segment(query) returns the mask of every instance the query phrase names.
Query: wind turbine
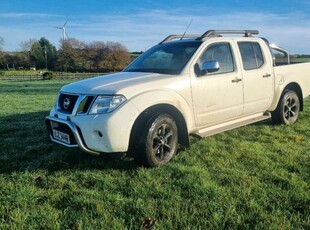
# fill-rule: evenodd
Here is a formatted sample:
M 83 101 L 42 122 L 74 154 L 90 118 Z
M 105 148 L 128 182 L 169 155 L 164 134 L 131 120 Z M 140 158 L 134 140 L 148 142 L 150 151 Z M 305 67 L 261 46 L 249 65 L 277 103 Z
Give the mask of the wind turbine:
M 67 40 L 65 39 L 69 37 L 68 36 L 66 32 L 66 27 L 65 27 L 69 19 L 67 19 L 65 23 L 64 23 L 62 27 L 54 27 L 57 29 L 62 29 L 63 31 L 63 40 Z

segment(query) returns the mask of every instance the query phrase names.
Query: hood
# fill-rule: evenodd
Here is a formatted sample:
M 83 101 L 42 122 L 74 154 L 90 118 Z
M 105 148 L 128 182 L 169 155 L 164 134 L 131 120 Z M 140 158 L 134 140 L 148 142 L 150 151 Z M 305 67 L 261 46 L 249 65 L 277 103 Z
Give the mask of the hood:
M 154 82 L 165 79 L 167 80 L 171 78 L 175 78 L 178 76 L 172 75 L 167 75 L 155 73 L 135 72 L 121 72 L 119 73 L 105 75 L 68 84 L 61 89 L 62 92 L 78 94 L 113 94 L 122 93 L 127 88 L 131 88 L 135 86 L 139 87 L 139 86 L 147 84 L 151 84 Z

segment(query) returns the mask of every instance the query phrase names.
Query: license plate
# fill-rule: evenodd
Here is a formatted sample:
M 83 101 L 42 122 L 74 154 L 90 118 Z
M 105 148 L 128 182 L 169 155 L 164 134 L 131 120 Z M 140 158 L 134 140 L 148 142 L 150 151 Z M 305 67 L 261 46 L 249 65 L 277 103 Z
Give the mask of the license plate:
M 70 138 L 68 134 L 61 132 L 57 130 L 53 130 L 53 135 L 54 139 L 58 140 L 65 143 L 70 144 Z

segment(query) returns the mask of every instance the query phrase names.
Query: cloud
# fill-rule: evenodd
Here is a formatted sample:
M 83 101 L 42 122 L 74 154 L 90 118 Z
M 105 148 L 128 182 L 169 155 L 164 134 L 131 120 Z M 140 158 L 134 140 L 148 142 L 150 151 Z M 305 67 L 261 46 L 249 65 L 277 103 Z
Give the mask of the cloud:
M 160 41 L 169 34 L 183 33 L 192 18 L 193 20 L 192 24 L 187 33 L 201 34 L 210 29 L 256 29 L 260 30 L 261 35 L 286 47 L 294 52 L 306 51 L 310 53 L 308 41 L 310 40 L 309 35 L 309 25 L 310 20 L 308 15 L 296 12 L 288 14 L 283 14 L 240 12 L 234 12 L 222 14 L 206 14 L 202 16 L 194 12 L 189 13 L 174 11 L 173 12 L 154 10 L 146 13 L 142 12 L 123 16 L 104 15 L 92 16 L 89 20 L 76 25 L 75 30 L 80 30 L 83 38 L 87 40 L 96 38 L 106 40 L 113 39 L 118 41 L 122 41 L 131 49 L 142 50 L 155 44 Z
M 7 19 L 14 19 L 31 18 L 35 18 L 39 17 L 41 18 L 50 17 L 62 17 L 59 15 L 52 14 L 38 13 L 0 13 L 0 18 Z
M 100 41 L 113 41 L 122 42 L 131 51 L 139 51 L 144 50 L 156 44 L 170 34 L 183 34 L 192 18 L 193 21 L 187 33 L 201 34 L 210 29 L 256 29 L 260 30 L 260 35 L 281 46 L 286 48 L 293 53 L 310 53 L 310 29 L 310 15 L 299 12 L 293 12 L 286 14 L 265 13 L 253 12 L 228 12 L 219 12 L 208 9 L 201 9 L 193 10 L 189 9 L 159 10 L 138 10 L 125 15 L 114 15 L 110 14 L 94 15 L 83 15 L 70 17 L 67 27 L 67 32 L 69 37 L 73 37 L 85 42 Z M 16 44 L 34 37 L 38 39 L 44 36 L 57 46 L 62 35 L 62 31 L 52 28 L 63 24 L 67 17 L 59 15 L 34 13 L 33 14 L 25 13 L 13 14 L 0 14 L 0 18 L 6 17 L 8 19 L 16 20 L 13 28 L 7 24 L 0 26 L 0 31 L 6 31 L 5 41 L 16 42 Z M 24 18 L 28 19 L 27 24 L 23 23 Z M 16 38 L 16 33 L 21 36 Z M 35 20 L 30 21 L 31 17 Z M 18 26 L 15 25 L 18 20 Z

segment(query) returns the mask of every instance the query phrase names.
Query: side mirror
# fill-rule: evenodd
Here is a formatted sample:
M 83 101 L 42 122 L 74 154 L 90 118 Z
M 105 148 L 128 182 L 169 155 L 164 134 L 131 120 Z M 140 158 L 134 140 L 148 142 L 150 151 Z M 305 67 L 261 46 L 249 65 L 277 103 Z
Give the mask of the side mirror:
M 203 62 L 201 68 L 201 70 L 200 71 L 202 75 L 205 75 L 207 73 L 211 73 L 216 72 L 220 69 L 219 62 L 217 61 L 211 60 L 209 61 Z

